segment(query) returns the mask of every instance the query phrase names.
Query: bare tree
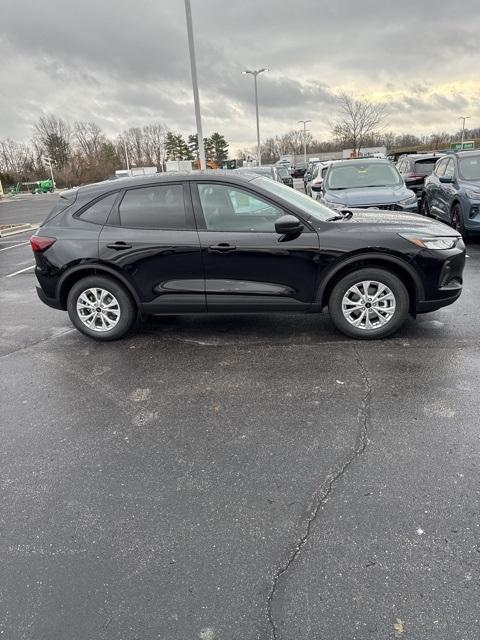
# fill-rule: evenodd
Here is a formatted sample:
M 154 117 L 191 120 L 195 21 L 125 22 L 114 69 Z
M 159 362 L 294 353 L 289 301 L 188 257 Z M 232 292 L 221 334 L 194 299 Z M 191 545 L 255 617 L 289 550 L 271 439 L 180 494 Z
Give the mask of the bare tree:
M 74 138 L 85 158 L 91 161 L 99 157 L 102 145 L 105 141 L 105 137 L 100 127 L 95 122 L 75 122 L 73 133 Z
M 32 168 L 34 163 L 31 149 L 26 145 L 10 139 L 0 140 L 0 172 L 8 173 L 17 178 L 25 176 Z
M 338 141 L 345 145 L 351 145 L 354 155 L 358 155 L 361 148 L 366 138 L 375 136 L 379 134 L 385 124 L 386 116 L 386 110 L 384 105 L 365 100 L 357 99 L 347 93 L 341 92 L 338 97 L 340 111 L 340 115 L 337 121 L 332 128 L 332 134 Z
M 165 158 L 165 144 L 168 131 L 165 125 L 158 123 L 147 125 L 143 127 L 143 140 L 144 154 L 148 165 L 153 164 L 157 166 L 157 169 L 163 170 L 163 165 Z

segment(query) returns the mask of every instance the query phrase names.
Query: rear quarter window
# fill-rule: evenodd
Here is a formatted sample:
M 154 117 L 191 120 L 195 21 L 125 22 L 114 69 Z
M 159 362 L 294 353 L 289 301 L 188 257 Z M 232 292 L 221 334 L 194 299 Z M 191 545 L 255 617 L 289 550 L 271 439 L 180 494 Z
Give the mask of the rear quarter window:
M 100 225 L 104 225 L 108 218 L 110 212 L 119 192 L 115 192 L 104 196 L 93 203 L 81 212 L 78 217 L 82 220 Z
M 49 213 L 43 222 L 41 226 L 43 226 L 50 221 L 59 214 L 64 211 L 75 202 L 76 198 L 76 192 L 70 192 L 69 194 L 61 195 L 58 199 Z

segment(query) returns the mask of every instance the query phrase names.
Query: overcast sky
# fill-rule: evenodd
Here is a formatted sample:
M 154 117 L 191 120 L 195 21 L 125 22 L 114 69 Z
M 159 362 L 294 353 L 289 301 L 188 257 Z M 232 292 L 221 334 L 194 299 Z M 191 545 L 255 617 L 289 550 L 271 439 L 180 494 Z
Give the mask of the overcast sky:
M 224 133 L 233 150 L 255 144 L 253 77 L 241 75 L 241 69 L 267 67 L 272 70 L 258 78 L 262 138 L 296 128 L 298 119 L 311 119 L 311 134 L 326 140 L 336 110 L 335 93 L 341 89 L 389 104 L 389 130 L 419 134 L 442 130 L 453 131 L 459 126 L 458 115 L 471 115 L 470 126 L 480 126 L 480 51 L 478 36 L 480 0 L 191 0 L 195 34 L 204 135 L 217 131 Z M 35 119 L 43 113 L 53 113 L 68 120 L 94 120 L 111 136 L 126 128 L 158 121 L 187 135 L 195 128 L 183 0 L 0 0 L 0 138 L 29 139 Z

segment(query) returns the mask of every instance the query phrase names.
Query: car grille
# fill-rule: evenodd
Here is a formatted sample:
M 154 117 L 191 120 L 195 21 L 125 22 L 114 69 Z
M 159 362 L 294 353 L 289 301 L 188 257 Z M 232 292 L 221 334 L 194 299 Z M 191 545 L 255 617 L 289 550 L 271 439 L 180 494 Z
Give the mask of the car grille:
M 402 206 L 396 203 L 392 203 L 394 204 L 377 204 L 361 205 L 357 205 L 353 208 L 363 209 L 368 208 L 373 208 L 382 210 L 397 211 L 403 211 L 403 210 Z

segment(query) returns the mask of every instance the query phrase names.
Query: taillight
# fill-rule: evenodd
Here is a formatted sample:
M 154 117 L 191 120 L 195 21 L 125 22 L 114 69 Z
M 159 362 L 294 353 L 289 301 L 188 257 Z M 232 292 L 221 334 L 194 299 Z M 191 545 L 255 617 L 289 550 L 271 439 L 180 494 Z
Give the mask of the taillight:
M 405 174 L 405 179 L 413 180 L 416 179 L 420 179 L 426 177 L 422 174 L 409 173 Z
M 33 235 L 30 239 L 31 249 L 32 247 L 33 252 L 43 252 L 55 243 L 56 238 L 46 237 Z

